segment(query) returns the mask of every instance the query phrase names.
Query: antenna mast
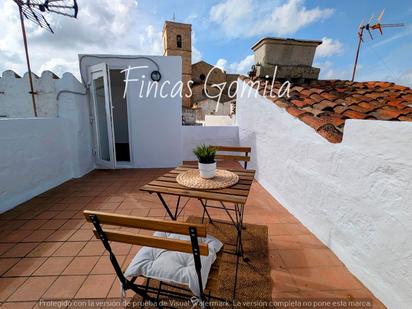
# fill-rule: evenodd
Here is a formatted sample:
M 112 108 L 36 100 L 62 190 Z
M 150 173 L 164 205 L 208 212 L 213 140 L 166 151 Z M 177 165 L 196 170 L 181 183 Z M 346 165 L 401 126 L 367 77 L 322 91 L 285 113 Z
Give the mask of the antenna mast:
M 374 15 L 372 15 L 367 24 L 364 24 L 364 20 L 363 19 L 358 28 L 358 44 L 356 52 L 355 60 L 352 74 L 352 78 L 351 81 L 354 81 L 355 76 L 356 72 L 359 55 L 362 42 L 364 42 L 363 38 L 364 30 L 368 31 L 368 32 L 370 36 L 371 40 L 373 40 L 372 30 L 378 30 L 382 36 L 383 34 L 382 28 L 404 27 L 404 23 L 388 24 L 382 24 L 381 21 L 384 13 L 384 9 L 382 11 L 378 18 L 376 23 L 372 24 L 372 21 L 374 17 Z
M 43 14 L 46 13 L 52 13 L 66 16 L 76 18 L 78 11 L 77 0 L 25 0 L 27 1 L 19 0 L 13 0 L 17 5 L 19 10 L 20 22 L 22 33 L 29 79 L 30 93 L 31 94 L 34 116 L 37 117 L 37 111 L 35 97 L 36 92 L 34 91 L 31 67 L 28 46 L 27 37 L 24 19 L 28 19 L 36 24 L 40 27 L 52 33 L 54 33 L 50 25 L 47 21 Z

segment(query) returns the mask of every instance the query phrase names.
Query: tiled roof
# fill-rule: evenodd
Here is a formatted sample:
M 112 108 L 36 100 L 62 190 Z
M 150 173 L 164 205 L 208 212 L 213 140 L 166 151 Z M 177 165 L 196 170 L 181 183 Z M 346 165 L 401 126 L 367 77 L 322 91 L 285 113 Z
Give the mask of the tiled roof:
M 333 144 L 341 142 L 346 119 L 367 119 L 401 121 L 412 121 L 412 89 L 389 82 L 352 82 L 344 80 L 318 80 L 300 84 L 292 83 L 290 98 L 277 98 L 278 91 L 282 84 L 278 81 L 271 90 L 271 80 L 267 82 L 265 94 L 265 81 L 262 80 L 258 89 L 260 94 L 267 97 L 277 105 L 285 109 L 290 114 L 313 128 L 321 135 Z M 257 80 L 243 76 L 239 77 L 245 82 L 249 81 L 254 88 L 258 88 Z M 268 97 L 272 89 L 272 94 L 273 98 Z

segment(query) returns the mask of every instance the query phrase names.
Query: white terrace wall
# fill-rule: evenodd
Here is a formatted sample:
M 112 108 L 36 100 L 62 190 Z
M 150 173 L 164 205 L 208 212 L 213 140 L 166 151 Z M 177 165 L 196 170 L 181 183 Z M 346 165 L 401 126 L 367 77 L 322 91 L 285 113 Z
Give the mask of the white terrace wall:
M 257 168 L 256 178 L 277 200 L 293 214 L 337 255 L 352 272 L 389 308 L 412 308 L 412 177 L 412 123 L 359 120 L 346 120 L 343 142 L 339 144 L 331 144 L 305 124 L 252 90 L 250 96 L 237 96 L 237 123 L 239 127 L 240 144 L 253 146 L 251 168 Z M 244 82 L 240 82 L 238 95 L 244 87 L 248 87 Z
M 190 161 L 197 160 L 193 153 L 192 149 L 201 144 L 217 145 L 238 146 L 239 144 L 239 128 L 236 126 L 182 126 L 182 161 Z
M 12 118 L 22 118 L 33 117 L 34 113 L 32 105 L 32 99 L 29 93 L 30 90 L 27 72 L 22 78 L 14 72 L 10 70 L 3 73 L 0 79 L 0 116 Z M 34 87 L 36 94 L 35 96 L 38 115 L 40 117 L 56 117 L 57 115 L 56 93 L 58 85 L 61 83 L 59 78 L 53 73 L 49 71 L 44 71 L 40 77 L 32 74 Z
M 66 72 L 61 79 L 56 79 L 53 73 L 44 73 L 37 81 L 39 92 L 36 99 L 40 104 L 39 114 L 47 117 L 32 118 L 33 114 L 30 95 L 24 81 L 27 77 L 17 78 L 13 71 L 4 72 L 0 82 L 4 94 L 0 94 L 0 114 L 21 118 L 0 118 L 0 213 L 5 211 L 73 177 L 80 177 L 94 168 L 91 151 L 91 138 L 87 97 L 80 94 L 85 92 L 84 86 L 72 75 Z

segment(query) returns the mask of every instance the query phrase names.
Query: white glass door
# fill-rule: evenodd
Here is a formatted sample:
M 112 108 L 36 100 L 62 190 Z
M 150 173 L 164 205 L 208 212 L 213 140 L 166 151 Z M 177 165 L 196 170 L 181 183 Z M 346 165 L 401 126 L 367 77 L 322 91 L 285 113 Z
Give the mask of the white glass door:
M 116 160 L 114 146 L 113 120 L 110 87 L 108 80 L 108 71 L 106 63 L 96 65 L 89 67 L 89 77 L 91 82 L 90 89 L 93 105 L 92 103 L 93 113 L 92 121 L 94 128 L 94 153 L 96 160 L 96 164 L 101 167 L 114 169 Z

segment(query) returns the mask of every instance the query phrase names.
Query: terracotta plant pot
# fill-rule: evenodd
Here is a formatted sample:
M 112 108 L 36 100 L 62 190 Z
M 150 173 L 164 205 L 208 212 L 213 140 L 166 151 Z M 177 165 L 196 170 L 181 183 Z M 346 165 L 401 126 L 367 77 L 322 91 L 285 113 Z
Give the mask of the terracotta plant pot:
M 201 163 L 199 161 L 198 166 L 198 168 L 200 172 L 200 177 L 207 179 L 213 178 L 216 174 L 216 162 L 207 164 Z

